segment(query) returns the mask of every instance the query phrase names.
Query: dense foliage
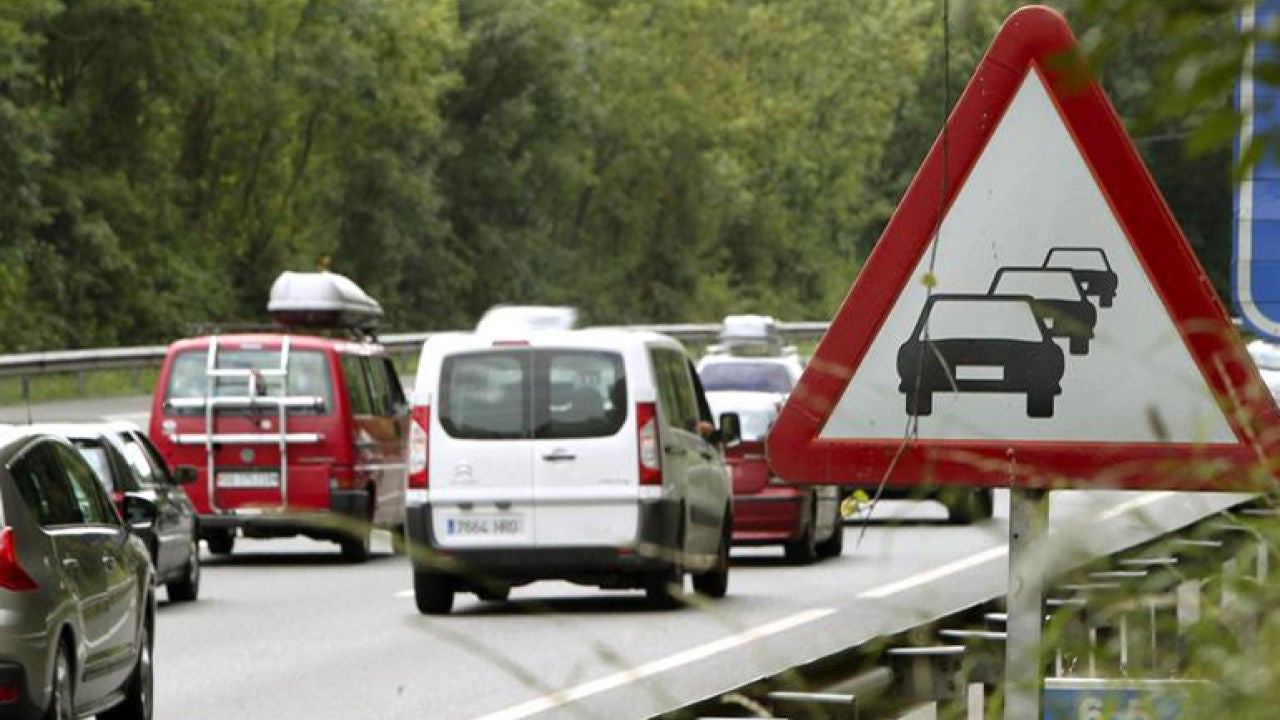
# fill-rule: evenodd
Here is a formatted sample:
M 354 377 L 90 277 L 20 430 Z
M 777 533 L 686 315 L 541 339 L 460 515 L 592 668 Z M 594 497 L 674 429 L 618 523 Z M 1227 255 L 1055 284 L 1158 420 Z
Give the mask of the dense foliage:
M 709 320 L 731 311 L 763 311 L 790 318 L 826 318 L 840 300 L 981 52 L 1016 1 L 952 0 L 952 25 L 944 52 L 940 0 L 281 0 L 9 0 L 0 4 L 0 351 L 157 342 L 185 333 L 190 322 L 260 319 L 270 280 L 281 270 L 327 266 L 351 276 L 383 301 L 395 329 L 463 327 L 496 302 L 572 303 L 592 322 Z M 1227 273 L 1229 156 L 1220 151 L 1188 161 L 1180 141 L 1145 144 L 1162 184 L 1220 281 Z M 1121 108 L 1138 119 L 1152 85 L 1140 81 L 1164 41 L 1148 33 L 1149 53 L 1114 54 Z M 1153 134 L 1182 120 L 1155 118 Z

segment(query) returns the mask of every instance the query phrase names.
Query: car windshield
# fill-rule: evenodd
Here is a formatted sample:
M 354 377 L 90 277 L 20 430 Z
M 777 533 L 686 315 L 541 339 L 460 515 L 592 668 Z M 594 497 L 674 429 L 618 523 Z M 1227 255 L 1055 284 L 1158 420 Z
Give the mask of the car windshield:
M 1105 256 L 1101 250 L 1093 248 L 1083 248 L 1079 249 L 1067 248 L 1052 249 L 1046 258 L 1044 266 L 1050 268 L 1061 268 L 1104 271 L 1109 269 Z
M 706 392 L 731 390 L 782 393 L 789 393 L 792 388 L 791 376 L 783 365 L 777 363 L 759 362 L 721 362 L 705 364 L 699 371 L 699 377 Z
M 1272 345 L 1256 342 L 1251 344 L 1248 349 L 1255 363 L 1259 368 L 1267 370 L 1275 370 L 1280 371 L 1280 347 Z
M 740 419 L 741 439 L 745 441 L 760 441 L 764 439 L 777 418 L 778 412 L 777 406 L 765 407 L 756 406 L 746 407 L 735 406 L 732 402 L 727 402 L 713 396 L 708 396 L 708 401 L 716 418 L 720 417 L 723 413 L 736 412 Z
M 105 488 L 109 491 L 116 491 L 116 480 L 112 471 L 106 451 L 98 439 L 75 438 L 72 442 L 95 472 Z
M 926 327 L 929 339 L 935 341 L 958 339 L 978 339 L 1039 341 L 1043 339 L 1042 330 L 1028 302 L 1022 299 L 976 298 L 940 300 L 934 302 L 929 312 Z
M 313 350 L 294 350 L 289 355 L 289 370 L 284 394 L 297 397 L 318 397 L 322 399 L 322 408 L 295 408 L 289 412 L 296 414 L 326 414 L 332 406 L 332 388 L 325 353 Z M 204 398 L 208 388 L 206 371 L 208 354 L 206 350 L 190 350 L 179 353 L 173 360 L 165 396 L 166 401 L 178 398 Z M 244 369 L 263 370 L 280 367 L 280 351 L 272 349 L 227 349 L 218 351 L 217 362 L 219 369 Z M 244 377 L 222 377 L 215 380 L 212 391 L 215 396 L 245 396 L 248 392 L 248 379 Z M 259 396 L 281 395 L 280 378 L 261 376 L 258 385 Z M 203 409 L 187 409 L 187 413 L 200 414 Z M 175 413 L 180 414 L 185 411 L 174 409 Z
M 571 350 L 484 351 L 447 357 L 441 369 L 440 420 L 449 435 L 464 439 L 558 439 L 604 437 L 618 433 L 627 418 L 627 389 L 622 356 L 612 352 Z
M 1016 270 L 1001 271 L 991 289 L 991 294 L 1010 295 L 1027 295 L 1044 300 L 1060 300 L 1079 301 L 1083 297 L 1073 275 L 1068 271 Z

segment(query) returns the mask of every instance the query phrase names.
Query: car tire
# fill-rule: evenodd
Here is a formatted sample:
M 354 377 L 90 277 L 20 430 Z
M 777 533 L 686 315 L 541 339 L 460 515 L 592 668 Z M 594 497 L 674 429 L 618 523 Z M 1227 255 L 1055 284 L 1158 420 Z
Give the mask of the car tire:
M 392 554 L 398 556 L 406 554 L 408 543 L 406 532 L 406 527 L 403 523 L 392 528 L 390 532 Z
M 511 588 L 509 586 L 489 584 L 485 586 L 476 588 L 475 592 L 480 600 L 490 602 L 505 602 L 509 597 Z
M 832 535 L 826 540 L 818 544 L 816 549 L 818 557 L 824 559 L 837 557 L 841 555 L 843 551 L 844 541 L 844 529 L 841 517 L 837 509 Z
M 711 570 L 693 575 L 693 585 L 695 592 L 704 597 L 717 598 L 723 598 L 727 593 L 729 579 L 730 565 L 729 553 L 732 540 L 732 517 L 726 512 L 720 543 L 717 550 L 717 558 L 715 566 Z
M 1104 308 L 1109 308 L 1113 306 L 1114 295 L 1107 294 L 1109 295 L 1103 295 L 1099 297 L 1100 306 Z
M 978 489 L 969 491 L 960 491 L 945 504 L 948 511 L 948 523 L 955 525 L 969 524 L 992 517 L 994 499 L 992 489 Z
M 1071 337 L 1069 341 L 1069 352 L 1073 355 L 1086 355 L 1089 350 L 1090 340 L 1087 338 Z
M 1032 390 L 1027 393 L 1026 407 L 1027 415 L 1033 418 L 1049 418 L 1053 416 L 1054 412 L 1054 396 L 1052 392 Z
M 142 631 L 141 645 L 137 663 L 125 689 L 124 700 L 113 708 L 98 715 L 99 720 L 151 720 L 153 708 L 153 679 L 152 646 L 149 629 L 144 623 Z
M 194 541 L 190 544 L 188 562 L 185 568 L 184 575 L 181 579 L 166 584 L 167 594 L 170 602 L 191 602 L 197 600 L 199 592 L 201 571 L 198 546 L 198 542 Z
M 351 564 L 365 563 L 370 557 L 370 533 L 367 526 L 363 531 L 354 537 L 347 536 L 339 541 L 342 562 Z
M 452 576 L 425 570 L 414 570 L 414 594 L 417 607 L 420 613 L 430 615 L 444 615 L 449 613 L 452 609 L 456 587 L 456 581 Z
M 56 652 L 49 706 L 44 715 L 44 720 L 76 720 L 77 716 L 74 707 L 74 699 L 75 679 L 69 651 L 65 642 L 59 642 Z
M 800 537 L 793 541 L 784 544 L 784 554 L 787 562 L 794 565 L 806 565 L 814 562 L 818 556 L 816 537 L 816 510 L 811 510 L 807 521 L 801 531 Z M 816 501 L 811 501 L 811 506 L 816 505 Z
M 206 542 L 211 553 L 217 555 L 230 555 L 233 551 L 236 539 L 236 537 L 233 531 L 223 531 L 216 534 L 210 535 L 206 537 Z

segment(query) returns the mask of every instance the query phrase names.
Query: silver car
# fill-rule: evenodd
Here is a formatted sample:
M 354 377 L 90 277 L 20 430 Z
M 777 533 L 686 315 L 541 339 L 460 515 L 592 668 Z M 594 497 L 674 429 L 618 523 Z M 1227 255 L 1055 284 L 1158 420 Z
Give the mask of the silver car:
M 152 714 L 152 637 L 155 605 L 154 572 L 145 544 L 134 534 L 155 520 L 147 505 L 124 501 L 130 524 L 123 522 L 86 460 L 64 439 L 27 428 L 0 428 L 0 717 L 62 720 L 96 715 L 101 720 L 147 720 Z

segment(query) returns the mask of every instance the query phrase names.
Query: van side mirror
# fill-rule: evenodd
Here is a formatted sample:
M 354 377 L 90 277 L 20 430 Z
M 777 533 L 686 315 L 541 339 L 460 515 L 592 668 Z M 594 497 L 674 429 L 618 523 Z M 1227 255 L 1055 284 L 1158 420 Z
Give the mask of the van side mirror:
M 196 467 L 189 465 L 181 465 L 174 468 L 172 475 L 173 481 L 177 484 L 182 485 L 194 483 L 198 478 L 198 471 Z
M 157 509 L 153 502 L 144 498 L 132 495 L 126 495 L 123 500 L 122 505 L 124 520 L 127 526 L 133 531 L 140 531 L 152 529 L 157 518 Z
M 720 441 L 723 445 L 730 446 L 741 442 L 741 422 L 739 414 L 734 412 L 728 412 L 720 414 L 719 423 L 719 437 Z

